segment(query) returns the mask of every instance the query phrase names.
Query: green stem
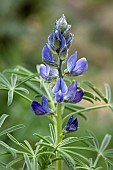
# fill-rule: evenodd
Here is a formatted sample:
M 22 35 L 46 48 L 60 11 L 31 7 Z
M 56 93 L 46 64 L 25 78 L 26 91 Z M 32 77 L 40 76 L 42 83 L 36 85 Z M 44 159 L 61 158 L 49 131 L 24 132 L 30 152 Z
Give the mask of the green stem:
M 79 113 L 88 111 L 102 108 L 109 107 L 109 104 L 104 104 L 106 105 L 95 106 L 83 109 L 77 111 L 67 115 L 67 116 L 64 117 L 63 122 L 64 123 L 66 119 L 70 117 L 72 115 L 79 114 Z
M 97 156 L 94 163 L 93 167 L 96 168 L 96 166 L 100 158 L 100 154 L 97 154 Z
M 52 96 L 50 94 L 47 88 L 47 85 L 45 83 L 44 86 L 43 86 L 45 90 L 50 101 L 51 108 L 55 111 L 56 108 L 55 107 Z
M 57 108 L 56 123 L 56 136 L 57 134 L 56 139 L 56 145 L 58 145 L 62 140 L 62 112 L 61 114 L 62 110 L 62 104 L 61 103 L 57 103 Z M 58 160 L 56 163 L 56 170 L 61 170 L 62 168 L 62 164 L 61 160 Z M 57 157 L 59 157 L 59 153 L 57 151 Z

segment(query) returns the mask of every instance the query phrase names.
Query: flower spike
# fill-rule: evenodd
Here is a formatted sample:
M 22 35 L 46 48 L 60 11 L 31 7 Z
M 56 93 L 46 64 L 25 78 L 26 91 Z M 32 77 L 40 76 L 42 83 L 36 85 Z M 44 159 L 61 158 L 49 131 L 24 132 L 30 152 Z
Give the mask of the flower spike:
M 49 108 L 48 107 L 48 100 L 43 94 L 42 97 L 42 104 L 38 103 L 40 102 L 34 101 L 31 103 L 31 107 L 33 111 L 36 115 L 44 115 L 48 113 L 51 113 L 51 109 Z
M 73 114 L 69 119 L 67 124 L 65 128 L 66 131 L 69 132 L 77 131 L 78 129 L 78 122 L 77 117 L 75 120 L 73 116 Z

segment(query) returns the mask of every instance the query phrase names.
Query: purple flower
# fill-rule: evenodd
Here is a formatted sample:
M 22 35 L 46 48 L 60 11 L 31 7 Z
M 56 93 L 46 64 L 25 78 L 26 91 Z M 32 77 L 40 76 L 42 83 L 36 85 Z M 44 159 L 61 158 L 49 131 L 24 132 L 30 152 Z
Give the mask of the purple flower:
M 40 76 L 44 79 L 48 80 L 52 79 L 52 78 L 57 76 L 58 74 L 58 70 L 53 68 L 50 68 L 47 64 L 46 66 L 43 64 L 41 64 L 40 67 Z
M 54 65 L 56 64 L 56 60 L 52 54 L 52 53 L 47 43 L 43 48 L 42 51 L 42 59 L 45 63 L 49 64 Z
M 58 78 L 58 79 L 55 85 L 52 90 L 52 91 L 55 95 L 57 103 L 58 102 L 62 102 L 64 100 L 64 96 L 67 92 L 67 87 L 63 79 L 62 78 Z
M 69 72 L 72 76 L 73 75 L 77 76 L 82 74 L 86 71 L 88 67 L 88 63 L 86 59 L 87 58 L 82 58 L 77 61 L 77 51 L 72 55 L 71 55 L 67 62 L 67 68 L 68 74 Z
M 82 90 L 78 90 L 77 87 L 78 83 L 77 85 L 77 82 L 75 82 L 71 84 L 68 88 L 68 90 L 66 94 L 66 100 L 68 100 L 70 102 L 76 103 L 81 101 L 83 97 L 84 93 Z
M 40 102 L 34 101 L 31 103 L 31 107 L 33 111 L 33 113 L 34 111 L 36 115 L 44 115 L 48 113 L 51 113 L 51 109 L 49 108 L 48 107 L 48 100 L 43 94 L 42 97 L 42 104 L 38 103 Z
M 73 116 L 73 114 L 69 119 L 67 124 L 65 128 L 66 131 L 71 132 L 79 130 L 78 129 L 78 122 L 77 117 L 75 120 Z

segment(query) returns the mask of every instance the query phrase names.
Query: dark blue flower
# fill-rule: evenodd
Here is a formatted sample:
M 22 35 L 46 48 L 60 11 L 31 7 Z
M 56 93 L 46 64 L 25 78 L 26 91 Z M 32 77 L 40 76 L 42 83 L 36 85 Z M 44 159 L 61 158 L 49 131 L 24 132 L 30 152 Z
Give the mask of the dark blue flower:
M 42 104 L 38 103 L 40 102 L 34 101 L 31 103 L 31 107 L 33 111 L 36 115 L 44 115 L 48 113 L 51 113 L 51 109 L 49 108 L 48 107 L 48 100 L 43 94 L 42 97 Z
M 87 58 L 82 58 L 77 61 L 77 52 L 76 52 L 72 55 L 71 55 L 67 62 L 67 68 L 68 74 L 69 72 L 72 76 L 73 75 L 77 76 L 82 74 L 86 71 L 88 67 L 88 63 L 86 59 Z
M 43 48 L 42 51 L 42 59 L 45 63 L 49 64 L 54 65 L 56 64 L 56 60 L 53 55 L 47 43 Z
M 44 79 L 48 80 L 52 79 L 52 78 L 57 76 L 58 74 L 58 70 L 53 68 L 50 68 L 47 64 L 46 66 L 43 64 L 41 64 L 40 67 L 40 76 Z
M 68 88 L 68 90 L 65 97 L 67 101 L 68 100 L 70 102 L 76 103 L 81 101 L 83 97 L 84 93 L 82 90 L 78 90 L 77 87 L 78 83 L 77 85 L 77 82 L 75 82 L 71 84 Z
M 64 96 L 67 92 L 67 87 L 63 79 L 62 78 L 58 78 L 58 79 L 55 85 L 52 90 L 52 91 L 55 95 L 57 103 L 58 102 L 62 102 L 64 100 Z
M 79 130 L 78 129 L 78 122 L 77 117 L 75 120 L 73 116 L 73 114 L 69 119 L 67 124 L 65 128 L 66 131 L 71 132 Z

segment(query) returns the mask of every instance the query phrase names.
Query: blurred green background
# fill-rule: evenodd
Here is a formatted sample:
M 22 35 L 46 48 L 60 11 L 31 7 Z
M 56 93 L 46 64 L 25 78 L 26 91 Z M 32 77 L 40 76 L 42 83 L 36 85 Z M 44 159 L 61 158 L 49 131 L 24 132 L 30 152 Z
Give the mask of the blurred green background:
M 12 66 L 21 65 L 33 71 L 37 71 L 35 69 L 36 64 L 41 63 L 41 52 L 44 45 L 47 41 L 48 36 L 52 30 L 56 19 L 60 18 L 63 13 L 66 16 L 68 23 L 72 25 L 72 30 L 70 31 L 74 34 L 74 38 L 69 54 L 70 56 L 76 49 L 78 52 L 78 58 L 86 57 L 89 63 L 89 68 L 87 72 L 78 80 L 83 80 L 87 79 L 91 81 L 99 88 L 104 92 L 104 83 L 109 83 L 113 94 L 113 24 L 113 0 L 84 0 L 59 0 L 55 1 L 51 0 L 0 0 L 0 72 L 7 68 L 11 68 Z M 18 140 L 23 141 L 23 139 L 28 139 L 33 146 L 37 139 L 31 135 L 35 132 L 43 133 L 45 136 L 48 132 L 48 128 L 47 130 L 48 123 L 46 118 L 36 117 L 32 112 L 30 108 L 29 103 L 17 96 L 15 96 L 13 104 L 9 107 L 7 105 L 7 96 L 5 92 L 0 92 L 0 112 L 1 114 L 5 113 L 10 115 L 5 124 L 4 123 L 4 128 L 13 125 L 21 123 L 25 124 L 26 126 L 23 130 L 13 133 Z M 86 130 L 92 130 L 97 136 L 101 140 L 106 132 L 113 135 L 113 113 L 108 109 L 103 109 L 96 111 L 91 112 L 87 113 L 88 118 L 87 122 L 79 118 L 79 124 L 80 128 L 78 132 L 76 132 L 76 136 L 82 136 L 86 134 Z M 10 143 L 5 135 L 4 140 L 8 140 L 7 142 Z M 85 105 L 92 105 L 87 102 Z M 113 147 L 113 144 L 110 145 Z

